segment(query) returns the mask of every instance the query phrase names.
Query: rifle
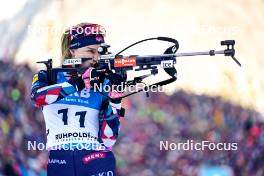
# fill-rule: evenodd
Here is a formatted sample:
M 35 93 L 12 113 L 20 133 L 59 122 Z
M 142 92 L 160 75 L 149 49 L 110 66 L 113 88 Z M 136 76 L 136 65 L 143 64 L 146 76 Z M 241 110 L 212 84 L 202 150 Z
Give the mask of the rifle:
M 125 80 L 125 85 L 128 86 L 135 85 L 142 82 L 147 77 L 158 74 L 158 66 L 164 69 L 166 73 L 170 76 L 170 78 L 147 86 L 147 87 L 154 86 L 163 86 L 171 83 L 177 80 L 177 72 L 174 66 L 178 57 L 191 56 L 206 55 L 213 56 L 221 54 L 225 56 L 230 56 L 240 67 L 241 65 L 235 57 L 235 40 L 227 40 L 221 41 L 221 45 L 227 47 L 223 50 L 211 50 L 203 52 L 198 52 L 176 53 L 179 47 L 179 44 L 177 40 L 172 38 L 166 37 L 158 37 L 154 38 L 148 38 L 134 43 L 130 45 L 114 55 L 108 52 L 109 45 L 103 44 L 97 49 L 101 56 L 99 60 L 95 67 L 97 71 L 106 75 L 106 79 L 109 72 L 110 71 L 120 75 Z M 158 40 L 173 43 L 173 45 L 164 52 L 166 53 L 159 55 L 137 55 L 125 56 L 121 55 L 122 52 L 133 46 L 138 44 L 150 40 Z M 56 82 L 56 77 L 59 72 L 65 72 L 69 73 L 73 77 L 77 76 L 81 76 L 84 71 L 84 68 L 52 68 L 52 59 L 48 59 L 48 61 L 41 61 L 36 63 L 42 63 L 46 65 L 48 77 L 48 81 L 49 85 L 50 85 Z M 131 70 L 138 71 L 146 70 L 150 70 L 150 74 L 138 77 L 134 77 L 133 80 L 127 81 L 127 71 Z M 90 58 L 81 58 L 79 59 L 65 59 L 63 66 L 72 65 L 80 66 L 83 62 Z M 143 89 L 127 94 L 120 98 L 124 98 L 139 92 L 145 90 Z M 111 98 L 101 92 L 105 97 Z

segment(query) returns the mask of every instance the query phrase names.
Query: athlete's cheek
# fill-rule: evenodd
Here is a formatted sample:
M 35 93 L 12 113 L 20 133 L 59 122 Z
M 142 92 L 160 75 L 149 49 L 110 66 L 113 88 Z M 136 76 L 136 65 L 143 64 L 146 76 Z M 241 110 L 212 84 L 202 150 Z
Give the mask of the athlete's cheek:
M 89 52 L 83 52 L 83 54 L 81 54 L 87 58 L 93 58 L 93 54 L 92 54 Z

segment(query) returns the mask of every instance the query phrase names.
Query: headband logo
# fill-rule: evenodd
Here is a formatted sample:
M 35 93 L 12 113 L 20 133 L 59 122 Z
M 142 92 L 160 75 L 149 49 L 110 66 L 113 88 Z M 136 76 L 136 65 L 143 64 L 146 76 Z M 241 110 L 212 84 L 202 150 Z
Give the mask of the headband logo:
M 96 41 L 99 42 L 103 42 L 103 37 L 101 36 L 96 36 Z

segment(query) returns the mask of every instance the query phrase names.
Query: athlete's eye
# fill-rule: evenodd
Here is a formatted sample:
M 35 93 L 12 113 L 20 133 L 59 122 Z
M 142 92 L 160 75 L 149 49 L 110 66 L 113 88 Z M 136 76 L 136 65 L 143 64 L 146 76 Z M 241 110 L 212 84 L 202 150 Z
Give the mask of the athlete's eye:
M 94 54 L 93 53 L 95 52 L 92 50 L 86 50 L 86 52 Z
M 92 54 L 96 54 L 97 52 L 97 50 L 95 49 L 90 49 L 86 51 L 89 52 Z

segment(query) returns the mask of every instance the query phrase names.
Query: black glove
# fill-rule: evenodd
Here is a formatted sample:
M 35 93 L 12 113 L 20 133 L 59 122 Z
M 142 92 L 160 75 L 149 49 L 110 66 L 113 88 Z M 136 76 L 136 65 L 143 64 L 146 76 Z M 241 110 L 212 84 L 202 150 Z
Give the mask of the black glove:
M 110 83 L 111 83 L 111 85 L 119 86 L 124 86 L 125 80 L 120 74 L 118 74 L 114 73 L 110 71 L 106 74 L 106 78 L 109 79 Z M 121 87 L 123 88 L 125 87 Z
M 125 79 L 119 74 L 114 73 L 112 72 L 108 72 L 107 77 L 106 75 L 107 80 L 108 78 L 112 87 L 111 93 L 114 92 L 118 92 L 116 93 L 120 95 L 121 96 L 122 96 L 122 92 L 124 92 L 125 85 L 124 82 L 125 84 Z M 121 103 L 122 98 L 120 97 L 111 97 L 110 101 L 113 103 Z
M 105 74 L 103 72 L 99 72 L 97 69 L 93 69 L 91 72 L 90 79 L 91 88 L 92 87 L 94 88 L 96 85 L 99 86 L 101 85 L 99 84 L 103 84 L 105 78 Z

